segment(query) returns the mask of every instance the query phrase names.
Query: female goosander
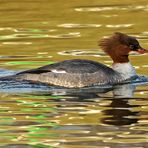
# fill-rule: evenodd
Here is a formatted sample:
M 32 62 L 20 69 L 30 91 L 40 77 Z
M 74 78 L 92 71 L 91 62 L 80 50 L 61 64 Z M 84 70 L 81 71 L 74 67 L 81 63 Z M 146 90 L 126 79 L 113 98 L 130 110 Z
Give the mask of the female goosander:
M 112 68 L 102 64 L 95 61 L 78 59 L 68 60 L 37 68 L 38 69 L 33 69 L 21 72 L 15 75 L 14 77 L 19 80 L 26 80 L 45 83 L 52 85 L 62 86 L 72 88 L 79 88 L 83 87 L 96 85 L 111 84 L 111 85 L 123 83 L 125 81 L 129 80 L 133 77 L 136 76 L 136 72 L 134 68 L 129 61 L 128 56 L 129 56 L 129 52 L 134 51 L 135 51 L 142 54 L 143 53 L 148 53 L 148 50 L 143 49 L 139 44 L 139 43 L 135 38 L 122 33 L 116 32 L 110 37 L 102 39 L 99 45 L 101 46 L 102 50 L 106 53 L 112 58 L 113 62 Z

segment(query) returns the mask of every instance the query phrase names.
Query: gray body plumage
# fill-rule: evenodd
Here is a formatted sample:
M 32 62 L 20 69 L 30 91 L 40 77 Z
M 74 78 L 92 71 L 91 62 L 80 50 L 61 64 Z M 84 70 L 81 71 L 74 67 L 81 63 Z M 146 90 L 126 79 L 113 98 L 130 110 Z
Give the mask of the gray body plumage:
M 21 80 L 26 80 L 45 83 L 52 85 L 55 85 L 67 87 L 72 88 L 90 86 L 96 85 L 111 84 L 115 84 L 123 81 L 123 79 L 119 73 L 108 67 L 100 63 L 93 61 L 87 60 L 83 60 L 76 59 L 72 60 L 68 60 L 45 66 L 35 69 L 24 71 L 17 74 L 13 76 L 10 76 L 14 79 Z

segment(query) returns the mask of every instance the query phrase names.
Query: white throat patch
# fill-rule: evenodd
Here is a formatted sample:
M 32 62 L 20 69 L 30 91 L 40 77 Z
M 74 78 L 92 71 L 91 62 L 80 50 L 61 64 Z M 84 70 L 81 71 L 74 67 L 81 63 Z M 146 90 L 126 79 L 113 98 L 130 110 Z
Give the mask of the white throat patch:
M 128 79 L 134 76 L 136 76 L 136 72 L 134 67 L 132 66 L 130 62 L 126 62 L 128 63 L 114 63 L 112 66 L 112 68 L 116 71 L 121 74 L 121 75 L 124 79 Z

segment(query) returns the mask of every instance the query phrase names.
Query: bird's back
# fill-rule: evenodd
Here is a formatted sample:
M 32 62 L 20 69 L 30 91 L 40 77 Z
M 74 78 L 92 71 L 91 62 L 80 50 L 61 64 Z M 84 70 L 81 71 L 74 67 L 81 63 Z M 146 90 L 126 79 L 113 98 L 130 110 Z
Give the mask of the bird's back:
M 94 61 L 88 60 L 83 60 L 75 59 L 73 60 L 68 60 L 45 66 L 35 69 L 24 71 L 20 73 L 17 74 L 17 78 L 23 79 L 26 80 L 37 81 L 54 85 L 57 85 L 67 87 L 83 87 L 87 86 L 96 85 L 111 84 L 115 83 L 121 79 L 119 73 L 116 72 L 112 69 L 100 63 Z

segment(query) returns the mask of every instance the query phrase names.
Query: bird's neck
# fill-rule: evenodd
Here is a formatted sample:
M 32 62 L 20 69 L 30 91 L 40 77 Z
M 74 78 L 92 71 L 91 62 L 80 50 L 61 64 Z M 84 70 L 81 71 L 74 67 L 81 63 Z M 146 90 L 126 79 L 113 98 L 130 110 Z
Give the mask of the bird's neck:
M 121 74 L 121 76 L 125 79 L 129 79 L 134 76 L 136 76 L 136 72 L 134 67 L 132 66 L 130 62 L 125 62 L 127 63 L 113 63 L 112 68 L 116 71 Z

